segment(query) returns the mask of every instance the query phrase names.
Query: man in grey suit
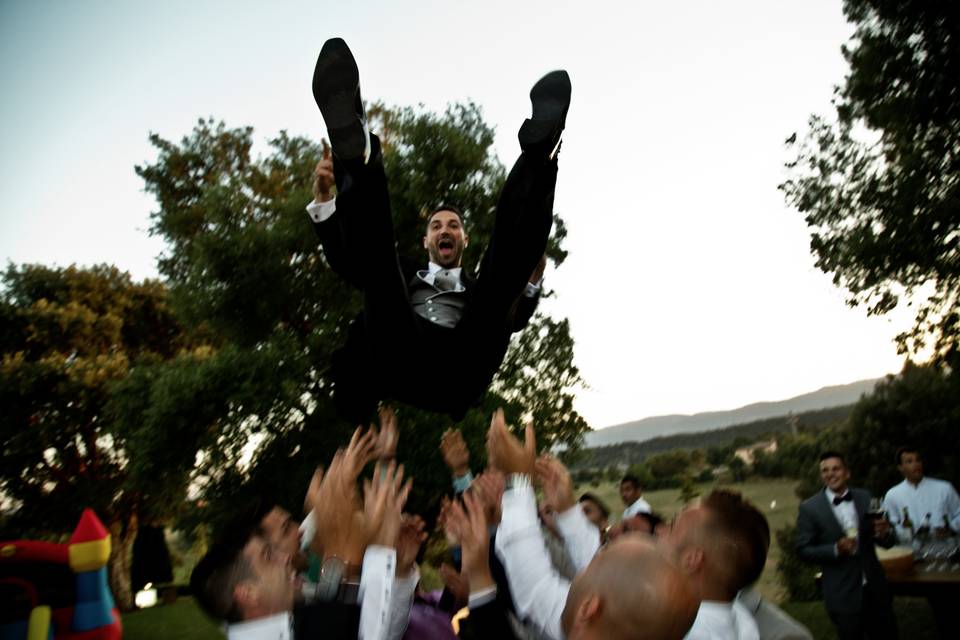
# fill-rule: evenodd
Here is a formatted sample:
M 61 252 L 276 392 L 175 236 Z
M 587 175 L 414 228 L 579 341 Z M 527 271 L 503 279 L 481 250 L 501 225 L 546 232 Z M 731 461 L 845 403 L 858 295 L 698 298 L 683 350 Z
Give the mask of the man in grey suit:
M 875 521 L 867 516 L 871 496 L 867 490 L 848 487 L 850 472 L 841 453 L 830 451 L 820 455 L 820 472 L 825 488 L 800 505 L 797 522 L 796 547 L 801 559 L 822 566 L 822 589 L 826 607 L 841 640 L 869 638 L 897 638 L 897 633 L 890 593 L 875 551 L 875 543 L 885 547 L 892 546 L 895 539 L 889 523 L 882 519 Z

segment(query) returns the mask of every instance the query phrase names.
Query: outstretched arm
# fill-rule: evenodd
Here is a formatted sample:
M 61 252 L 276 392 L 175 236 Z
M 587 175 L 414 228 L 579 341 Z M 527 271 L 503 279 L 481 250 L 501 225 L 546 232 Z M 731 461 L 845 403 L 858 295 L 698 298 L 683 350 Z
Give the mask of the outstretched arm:
M 527 424 L 525 440 L 523 445 L 506 429 L 502 410 L 496 410 L 488 435 L 488 455 L 491 465 L 509 476 L 509 487 L 504 493 L 502 504 L 502 515 L 496 538 L 496 552 L 504 564 L 515 607 L 520 617 L 528 618 L 550 636 L 558 640 L 564 638 L 560 621 L 570 586 L 553 568 L 543 540 L 537 515 L 536 499 L 530 481 L 535 465 L 535 436 L 532 424 Z

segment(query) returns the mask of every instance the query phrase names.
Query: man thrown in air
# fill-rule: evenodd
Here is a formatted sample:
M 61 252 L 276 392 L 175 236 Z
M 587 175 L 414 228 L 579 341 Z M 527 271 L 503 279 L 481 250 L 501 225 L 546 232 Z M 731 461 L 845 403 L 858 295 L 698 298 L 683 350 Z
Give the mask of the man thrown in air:
M 552 223 L 558 152 L 570 98 L 570 82 L 566 71 L 554 71 L 541 78 L 530 91 L 533 113 L 519 129 L 521 153 L 506 180 L 498 202 L 492 234 L 475 279 L 462 268 L 461 257 L 468 240 L 461 211 L 454 205 L 438 205 L 428 218 L 424 238 L 427 255 L 417 260 L 398 256 L 388 190 L 379 139 L 368 130 L 360 92 L 358 68 L 345 41 L 335 37 L 323 44 L 313 76 L 313 93 L 327 127 L 333 156 L 317 165 L 316 200 L 307 208 L 329 265 L 340 277 L 363 292 L 364 309 L 350 327 L 345 346 L 335 353 L 332 365 L 335 403 L 343 417 L 357 424 L 368 420 L 380 400 L 396 400 L 458 419 L 485 391 L 502 362 L 512 333 L 525 327 L 536 306 L 544 264 L 544 254 Z M 337 187 L 336 199 L 330 198 L 331 176 Z

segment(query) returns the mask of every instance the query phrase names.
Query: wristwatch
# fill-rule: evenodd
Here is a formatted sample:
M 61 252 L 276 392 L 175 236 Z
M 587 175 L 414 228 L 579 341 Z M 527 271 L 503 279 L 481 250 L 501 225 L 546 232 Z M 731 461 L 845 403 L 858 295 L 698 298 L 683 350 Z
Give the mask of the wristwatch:
M 315 590 L 315 599 L 322 602 L 339 602 L 345 604 L 357 604 L 359 592 L 359 582 L 348 579 L 347 572 L 348 566 L 343 560 L 336 556 L 329 556 L 323 560 L 318 581 Z

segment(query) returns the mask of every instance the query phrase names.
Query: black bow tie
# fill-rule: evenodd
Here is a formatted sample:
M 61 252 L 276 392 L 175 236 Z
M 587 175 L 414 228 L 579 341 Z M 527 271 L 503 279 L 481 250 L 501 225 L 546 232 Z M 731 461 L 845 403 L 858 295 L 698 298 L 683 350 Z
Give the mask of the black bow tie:
M 839 505 L 845 501 L 852 501 L 853 499 L 852 495 L 849 491 L 841 496 L 835 496 L 833 499 L 833 505 Z

